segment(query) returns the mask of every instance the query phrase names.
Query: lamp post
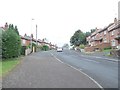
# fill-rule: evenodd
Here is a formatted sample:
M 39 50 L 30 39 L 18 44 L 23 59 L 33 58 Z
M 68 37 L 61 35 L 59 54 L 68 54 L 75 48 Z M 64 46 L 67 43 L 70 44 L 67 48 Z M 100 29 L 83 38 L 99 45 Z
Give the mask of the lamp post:
M 32 41 L 33 37 L 32 32 L 32 22 L 34 19 L 32 17 L 31 22 L 31 53 L 32 51 Z
M 36 25 L 36 48 L 37 46 L 37 23 Z

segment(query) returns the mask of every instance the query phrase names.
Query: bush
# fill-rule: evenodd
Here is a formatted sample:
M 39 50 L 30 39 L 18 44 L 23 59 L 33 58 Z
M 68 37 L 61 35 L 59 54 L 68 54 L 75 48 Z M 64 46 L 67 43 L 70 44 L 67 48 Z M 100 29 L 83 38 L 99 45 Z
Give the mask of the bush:
M 45 51 L 49 50 L 49 47 L 46 45 L 44 45 L 40 48 Z
M 11 29 L 12 30 L 9 29 L 7 30 L 4 32 L 3 31 L 2 38 L 2 58 L 11 58 L 18 57 L 21 53 L 21 39 L 20 38 L 15 31 Z
M 82 43 L 80 46 L 80 49 L 84 49 L 85 47 Z
M 21 51 L 21 55 L 25 55 L 25 51 L 27 47 L 26 46 L 22 46 Z

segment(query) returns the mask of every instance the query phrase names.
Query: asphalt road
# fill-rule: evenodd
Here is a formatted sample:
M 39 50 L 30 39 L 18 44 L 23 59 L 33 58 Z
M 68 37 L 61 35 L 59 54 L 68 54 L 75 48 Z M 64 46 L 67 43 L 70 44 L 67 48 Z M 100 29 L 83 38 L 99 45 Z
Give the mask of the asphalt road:
M 99 84 L 90 78 L 89 77 L 78 70 L 71 66 L 61 62 L 60 62 L 59 58 L 60 59 L 64 61 L 69 63 L 74 64 L 75 61 L 76 63 L 77 64 L 73 66 L 81 65 L 86 64 L 85 66 L 89 65 L 88 67 L 92 69 L 92 65 L 91 67 L 90 64 L 87 64 L 92 62 L 86 61 L 82 61 L 82 58 L 81 58 L 76 54 L 72 52 L 72 54 L 70 51 L 66 51 L 61 53 L 57 53 L 56 51 L 46 51 L 44 52 L 40 52 L 32 54 L 27 56 L 22 60 L 21 64 L 20 64 L 11 72 L 7 76 L 2 79 L 2 87 L 5 88 L 100 88 Z M 94 63 L 93 61 L 92 63 Z M 80 63 L 82 64 L 79 64 Z
M 89 76 L 97 82 L 104 88 L 118 88 L 118 62 L 114 61 L 116 62 L 107 59 L 95 57 L 90 56 L 86 55 L 82 55 L 79 51 L 79 53 L 75 51 L 69 50 L 65 50 L 62 52 L 51 51 L 52 54 L 61 61 L 72 66 L 73 67 L 74 67 L 79 70 L 83 72 Z

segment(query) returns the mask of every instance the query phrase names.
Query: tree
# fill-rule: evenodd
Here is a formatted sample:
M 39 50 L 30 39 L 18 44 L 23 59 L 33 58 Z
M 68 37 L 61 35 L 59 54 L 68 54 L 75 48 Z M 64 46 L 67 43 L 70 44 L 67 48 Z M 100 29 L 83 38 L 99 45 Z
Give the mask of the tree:
M 15 26 L 13 24 L 9 24 L 8 30 L 12 30 L 15 31 L 19 36 L 19 32 L 17 26 L 13 27 Z
M 85 35 L 87 37 L 91 35 L 91 32 L 86 32 Z
M 18 29 L 16 25 L 14 29 L 15 31 L 19 36 L 19 34 Z
M 91 29 L 91 33 L 95 32 L 97 30 L 95 29 Z
M 16 34 L 12 27 L 9 28 L 9 29 L 4 32 L 3 31 L 2 38 L 2 58 L 9 58 L 18 57 L 20 55 L 21 49 L 21 40 L 19 36 L 18 37 L 17 32 Z
M 3 31 L 0 27 L 0 58 L 1 60 L 2 52 L 2 35 Z
M 63 48 L 69 48 L 69 44 L 65 43 L 63 46 Z
M 71 38 L 70 41 L 71 45 L 78 46 L 81 44 L 85 44 L 86 43 L 86 39 L 85 35 L 81 30 L 77 30 Z

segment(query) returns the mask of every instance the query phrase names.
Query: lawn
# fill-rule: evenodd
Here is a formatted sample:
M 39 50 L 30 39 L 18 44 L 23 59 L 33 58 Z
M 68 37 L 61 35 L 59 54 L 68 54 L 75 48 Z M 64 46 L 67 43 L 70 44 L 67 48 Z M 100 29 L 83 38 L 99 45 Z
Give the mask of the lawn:
M 0 78 L 2 75 L 2 61 L 0 59 Z
M 103 50 L 103 52 L 109 52 L 113 49 L 105 49 L 107 50 Z
M 13 69 L 16 65 L 20 63 L 20 58 L 11 58 L 13 59 L 9 59 L 0 61 L 0 77 L 3 76 Z

